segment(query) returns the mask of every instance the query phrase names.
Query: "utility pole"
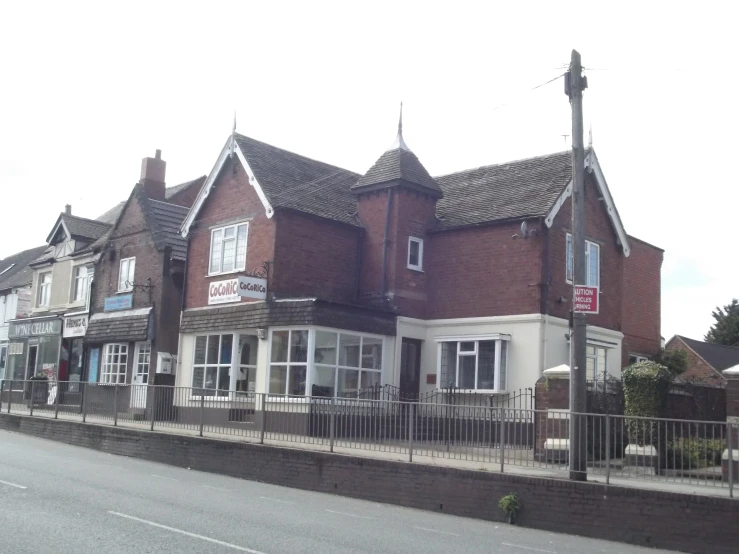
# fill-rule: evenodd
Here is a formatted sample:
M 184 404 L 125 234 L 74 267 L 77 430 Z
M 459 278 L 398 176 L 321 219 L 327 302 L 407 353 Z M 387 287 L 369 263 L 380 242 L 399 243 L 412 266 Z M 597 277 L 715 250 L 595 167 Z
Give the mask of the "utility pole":
M 572 50 L 570 70 L 566 75 L 565 89 L 570 99 L 572 114 L 572 168 L 573 192 L 572 197 L 573 271 L 572 310 L 575 306 L 575 285 L 586 285 L 584 190 L 584 162 L 582 92 L 587 86 L 587 81 L 582 75 L 581 57 L 577 51 Z M 586 338 L 587 318 L 584 313 L 572 313 L 571 343 L 572 347 L 570 383 L 569 461 L 569 479 L 576 481 L 587 481 L 587 474 L 585 445 L 586 425 L 585 416 L 575 414 L 584 414 L 586 410 Z

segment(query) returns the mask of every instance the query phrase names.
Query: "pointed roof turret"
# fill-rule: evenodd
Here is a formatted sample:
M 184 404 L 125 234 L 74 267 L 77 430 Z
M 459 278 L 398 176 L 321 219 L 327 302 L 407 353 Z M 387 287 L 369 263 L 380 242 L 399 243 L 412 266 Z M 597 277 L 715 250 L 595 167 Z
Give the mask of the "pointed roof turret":
M 351 189 L 356 193 L 387 188 L 393 186 L 402 185 L 438 198 L 443 196 L 441 189 L 405 142 L 402 133 L 402 102 L 398 127 L 398 133 L 396 139 L 392 145 L 358 181 Z

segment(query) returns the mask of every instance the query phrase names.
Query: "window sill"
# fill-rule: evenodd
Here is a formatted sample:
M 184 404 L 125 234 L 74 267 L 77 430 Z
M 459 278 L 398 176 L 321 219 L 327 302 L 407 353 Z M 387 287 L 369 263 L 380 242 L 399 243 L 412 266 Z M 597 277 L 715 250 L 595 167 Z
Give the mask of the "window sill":
M 508 392 L 507 390 L 485 389 L 454 389 L 453 391 L 454 393 L 469 394 L 486 394 L 490 395 L 495 394 L 507 394 Z M 438 388 L 435 390 L 439 392 L 444 392 L 450 389 Z
M 114 293 L 116 294 L 122 294 L 129 293 L 133 292 L 133 288 L 129 289 L 118 290 Z
M 421 267 L 417 267 L 411 266 L 410 265 L 406 268 L 412 271 L 414 271 L 418 273 L 424 273 L 424 271 Z
M 218 273 L 207 273 L 206 278 L 214 277 L 218 277 L 228 275 L 233 275 L 242 273 L 245 271 L 245 268 L 240 269 L 237 269 L 230 271 Z

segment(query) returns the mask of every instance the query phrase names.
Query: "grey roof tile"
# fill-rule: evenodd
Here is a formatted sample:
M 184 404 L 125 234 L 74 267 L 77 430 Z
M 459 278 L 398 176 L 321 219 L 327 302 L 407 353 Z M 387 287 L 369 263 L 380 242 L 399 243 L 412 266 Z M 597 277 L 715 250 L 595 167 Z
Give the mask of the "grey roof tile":
M 95 220 L 101 222 L 110 224 L 114 224 L 122 211 L 126 203 L 125 201 L 122 201 L 115 206 L 107 211 Z
M 165 193 L 165 200 L 168 200 L 180 193 L 183 192 L 193 186 L 198 187 L 198 189 L 202 185 L 208 176 L 201 176 L 196 179 L 183 183 L 166 188 Z
M 678 335 L 681 340 L 716 370 L 720 372 L 731 367 L 739 365 L 739 348 L 700 341 L 682 336 Z
M 32 281 L 33 270 L 28 264 L 42 255 L 48 246 L 44 245 L 17 253 L 0 260 L 0 290 L 5 290 L 30 285 Z
M 150 313 L 131 315 L 123 313 L 118 317 L 112 317 L 96 318 L 94 314 L 89 322 L 88 326 L 85 333 L 85 342 L 92 343 L 99 343 L 113 341 L 119 342 L 132 341 L 143 341 L 148 340 L 149 323 L 151 317 Z M 106 313 L 105 316 L 110 315 Z
M 242 135 L 236 134 L 236 140 L 270 203 L 275 208 L 289 208 L 352 224 L 357 224 L 354 214 L 356 210 L 356 201 L 349 188 L 360 178 L 358 174 L 281 149 Z
M 398 147 L 385 152 L 365 174 L 351 188 L 357 189 L 399 180 L 405 181 L 431 190 L 440 195 L 442 190 L 437 182 L 431 176 L 414 153 L 405 148 Z
M 478 224 L 492 221 L 543 215 L 547 213 L 571 179 L 571 151 L 566 151 L 543 156 L 477 168 L 435 178 L 445 195 L 437 203 L 437 214 L 441 220 L 443 228 Z
M 73 238 L 79 238 L 96 240 L 103 236 L 111 228 L 111 224 L 100 221 L 83 218 L 64 213 L 61 216 L 62 220 L 69 231 Z
M 156 223 L 156 227 L 151 229 L 155 242 L 159 245 L 170 246 L 172 249 L 172 258 L 183 260 L 187 257 L 187 240 L 182 237 L 179 231 L 182 224 L 189 210 L 181 206 L 165 202 L 150 200 L 152 214 Z

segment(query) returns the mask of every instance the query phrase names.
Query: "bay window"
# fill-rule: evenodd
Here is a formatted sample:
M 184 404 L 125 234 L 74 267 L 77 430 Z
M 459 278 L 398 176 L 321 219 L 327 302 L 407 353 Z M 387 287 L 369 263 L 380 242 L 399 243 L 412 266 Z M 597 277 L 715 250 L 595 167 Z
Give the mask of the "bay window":
M 382 381 L 382 361 L 384 341 L 382 337 L 325 329 L 305 330 L 274 330 L 271 334 L 269 393 L 277 395 L 357 398 L 361 390 L 380 385 Z
M 209 275 L 219 274 L 245 270 L 246 264 L 246 250 L 248 223 L 237 224 L 211 230 L 211 245 L 209 263 Z
M 441 388 L 453 387 L 471 391 L 505 391 L 507 384 L 507 365 L 508 343 L 509 338 L 506 334 L 488 337 L 474 338 L 439 339 L 439 376 L 438 383 Z

